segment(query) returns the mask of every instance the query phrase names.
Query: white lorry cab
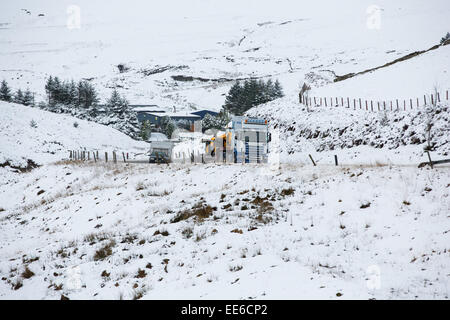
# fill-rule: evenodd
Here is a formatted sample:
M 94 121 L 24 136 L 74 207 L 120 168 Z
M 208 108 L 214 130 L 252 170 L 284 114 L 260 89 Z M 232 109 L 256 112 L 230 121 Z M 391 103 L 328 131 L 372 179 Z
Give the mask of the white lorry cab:
M 226 131 L 217 133 L 211 140 L 206 142 L 206 154 L 216 159 L 216 161 L 221 161 L 231 163 L 268 163 L 268 147 L 269 137 L 268 124 L 267 120 L 242 116 L 235 116 L 227 126 Z

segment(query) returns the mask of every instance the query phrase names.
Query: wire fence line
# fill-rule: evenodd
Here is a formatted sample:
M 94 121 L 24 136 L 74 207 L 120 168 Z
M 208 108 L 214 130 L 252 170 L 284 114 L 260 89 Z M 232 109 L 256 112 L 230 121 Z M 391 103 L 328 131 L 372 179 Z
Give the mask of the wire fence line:
M 305 104 L 306 106 L 319 107 L 323 106 L 328 107 L 342 107 L 371 111 L 395 111 L 404 110 L 404 111 L 436 104 L 440 102 L 449 100 L 449 92 L 447 89 L 444 94 L 437 92 L 429 95 L 425 94 L 420 98 L 418 97 L 406 99 L 377 100 L 369 99 L 342 97 L 320 97 L 314 96 L 310 97 L 305 94 L 299 94 L 299 102 Z

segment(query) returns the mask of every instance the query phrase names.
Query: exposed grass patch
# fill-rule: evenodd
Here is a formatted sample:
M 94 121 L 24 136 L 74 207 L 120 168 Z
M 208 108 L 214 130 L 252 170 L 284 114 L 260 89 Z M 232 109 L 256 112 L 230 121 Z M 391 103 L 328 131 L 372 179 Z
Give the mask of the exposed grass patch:
M 102 271 L 101 276 L 101 277 L 105 278 L 109 278 L 110 277 L 110 273 L 108 273 L 106 270 Z
M 171 221 L 171 223 L 176 223 L 181 221 L 186 220 L 194 216 L 197 222 L 201 222 L 205 219 L 211 216 L 214 210 L 214 208 L 201 202 L 199 202 L 191 209 L 187 209 L 178 213 Z
M 122 239 L 121 243 L 134 243 L 135 239 L 136 241 L 138 237 L 136 234 L 128 234 Z
M 363 209 L 370 207 L 371 203 L 370 202 L 366 202 L 366 203 L 361 204 L 360 208 Z
M 94 243 L 99 242 L 110 239 L 113 235 L 113 234 L 105 232 L 100 232 L 96 233 L 91 233 L 85 236 L 84 238 L 84 242 L 87 242 L 91 244 L 96 244 Z
M 206 236 L 207 236 L 205 231 L 200 231 L 196 233 L 195 237 L 195 241 L 198 242 L 206 238 Z
M 222 209 L 226 210 L 232 207 L 232 205 L 231 204 L 227 204 L 223 206 Z
M 295 190 L 294 188 L 290 187 L 286 189 L 283 189 L 280 194 L 283 196 L 289 196 L 294 194 Z
M 27 265 L 24 270 L 21 274 L 22 278 L 27 279 L 28 279 L 35 275 L 35 273 L 31 271 L 28 267 Z
M 12 284 L 14 290 L 16 290 L 20 289 L 23 285 L 22 281 L 19 279 L 17 279 L 15 283 Z
M 134 291 L 132 299 L 134 300 L 138 300 L 141 299 L 146 292 L 147 291 L 143 288 L 139 290 L 136 290 Z
M 235 272 L 239 271 L 243 269 L 243 266 L 241 265 L 236 265 L 234 266 L 230 266 L 229 269 L 230 272 Z
M 240 229 L 236 228 L 236 229 L 231 230 L 231 233 L 234 233 L 243 234 L 243 231 Z
M 187 239 L 191 238 L 193 234 L 193 229 L 191 227 L 187 227 L 183 229 L 181 233 L 182 233 L 183 237 Z
M 116 244 L 114 240 L 111 240 L 110 242 L 103 246 L 98 250 L 95 252 L 94 257 L 94 261 L 104 260 L 106 258 L 112 255 L 112 249 Z
M 145 189 L 145 187 L 146 187 L 144 182 L 141 181 L 137 183 L 136 186 L 136 191 L 140 191 Z
M 142 270 L 139 268 L 136 276 L 134 277 L 137 278 L 145 278 L 147 275 L 148 274 L 144 271 L 146 270 Z
M 169 232 L 165 230 L 162 231 L 158 230 L 154 232 L 153 236 L 160 235 L 164 236 L 168 236 L 169 234 Z

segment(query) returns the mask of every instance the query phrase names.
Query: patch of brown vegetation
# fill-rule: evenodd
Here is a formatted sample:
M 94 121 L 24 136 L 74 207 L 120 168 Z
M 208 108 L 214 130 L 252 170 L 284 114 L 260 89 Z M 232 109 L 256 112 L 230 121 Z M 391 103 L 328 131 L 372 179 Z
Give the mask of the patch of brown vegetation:
M 104 260 L 106 258 L 111 255 L 112 255 L 112 249 L 116 244 L 114 240 L 111 240 L 110 242 L 103 246 L 98 250 L 95 253 L 94 257 L 94 261 Z
M 181 221 L 186 220 L 194 216 L 197 222 L 201 222 L 205 219 L 211 216 L 213 211 L 214 211 L 214 208 L 209 205 L 205 205 L 203 202 L 199 202 L 191 209 L 187 209 L 180 212 L 171 220 L 171 223 L 176 223 Z

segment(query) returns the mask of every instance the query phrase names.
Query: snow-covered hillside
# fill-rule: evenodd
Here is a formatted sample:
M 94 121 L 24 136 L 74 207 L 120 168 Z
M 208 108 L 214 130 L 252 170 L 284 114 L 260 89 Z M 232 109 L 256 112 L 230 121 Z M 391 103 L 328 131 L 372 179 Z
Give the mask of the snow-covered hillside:
M 425 150 L 429 150 L 436 158 L 447 158 L 450 153 L 450 109 L 447 101 L 440 103 L 436 106 L 421 107 L 405 111 L 369 111 L 344 107 L 326 106 L 309 107 L 299 104 L 296 97 L 285 97 L 251 109 L 247 113 L 248 115 L 268 119 L 271 131 L 280 137 L 280 145 L 281 161 L 309 163 L 308 153 L 317 154 L 317 159 L 328 158 L 328 163 L 333 163 L 332 155 L 337 154 L 343 163 L 354 164 L 373 164 L 377 163 L 394 164 L 415 164 L 426 159 Z
M 298 102 L 298 91 L 305 80 L 312 85 L 311 96 L 374 99 L 408 99 L 450 89 L 450 44 L 387 67 L 334 83 L 335 77 L 367 70 L 436 45 L 449 29 L 450 4 L 448 0 L 378 0 L 345 0 L 341 1 L 251 0 L 87 1 L 18 0 L 0 2 L 0 80 L 4 79 L 15 89 L 28 87 L 37 93 L 37 100 L 44 99 L 44 82 L 49 75 L 75 80 L 86 79 L 96 85 L 103 101 L 115 86 L 133 104 L 156 104 L 168 109 L 175 105 L 178 111 L 203 108 L 219 110 L 233 81 L 250 77 L 280 79 L 286 97 L 250 109 L 247 114 L 268 119 L 271 131 L 270 156 L 280 163 L 256 164 L 157 164 L 66 161 L 71 150 L 125 151 L 141 155 L 149 146 L 106 126 L 21 105 L 0 102 L 0 299 L 177 299 L 290 299 L 311 298 L 334 299 L 449 299 L 450 277 L 450 165 L 417 168 L 418 163 L 428 161 L 427 149 L 434 160 L 450 157 L 450 107 L 447 99 L 435 106 L 413 108 L 403 111 L 370 111 L 341 107 L 308 107 Z M 175 153 L 204 148 L 204 144 L 190 145 L 186 142 L 175 146 Z M 22 172 L 11 167 L 31 167 Z
M 176 299 L 297 299 L 301 298 L 352 299 L 448 299 L 450 282 L 448 273 L 449 253 L 450 172 L 448 166 L 432 169 L 380 166 L 369 168 L 354 166 L 283 165 L 274 172 L 254 165 L 193 165 L 91 164 L 59 164 L 42 167 L 24 175 L 20 181 L 0 186 L 0 279 L 0 299 L 58 299 L 63 295 L 72 299 Z
M 117 151 L 121 150 L 131 152 L 142 152 L 148 150 L 148 143 L 136 141 L 112 128 L 72 117 L 67 115 L 57 114 L 38 109 L 11 103 L 0 102 L 0 164 L 8 163 L 14 166 L 22 167 L 27 166 L 28 159 L 39 165 L 69 158 L 69 150 L 82 150 Z
M 435 0 L 424 2 L 420 0 L 381 0 L 374 3 L 369 0 L 322 1 L 272 0 L 244 1 L 232 0 L 224 2 L 203 0 L 141 1 L 97 1 L 79 0 L 75 4 L 70 0 L 52 1 L 15 0 L 0 3 L 0 76 L 16 87 L 29 87 L 43 98 L 45 78 L 52 74 L 63 78 L 88 79 L 97 85 L 103 98 L 109 97 L 111 87 L 118 87 L 132 103 L 156 103 L 163 107 L 219 109 L 233 80 L 251 77 L 271 77 L 279 79 L 288 95 L 294 95 L 305 80 L 309 81 L 321 96 L 338 93 L 347 96 L 407 98 L 432 92 L 435 85 L 448 89 L 450 81 L 450 45 L 386 69 L 336 84 L 332 83 L 333 73 L 340 75 L 375 67 L 412 52 L 426 49 L 438 43 L 449 30 L 448 19 L 450 8 L 448 0 Z M 118 64 L 125 64 L 130 69 L 122 74 L 117 68 Z

